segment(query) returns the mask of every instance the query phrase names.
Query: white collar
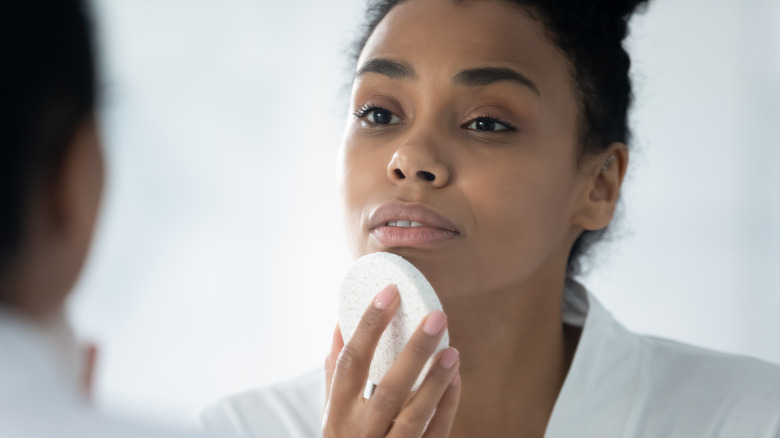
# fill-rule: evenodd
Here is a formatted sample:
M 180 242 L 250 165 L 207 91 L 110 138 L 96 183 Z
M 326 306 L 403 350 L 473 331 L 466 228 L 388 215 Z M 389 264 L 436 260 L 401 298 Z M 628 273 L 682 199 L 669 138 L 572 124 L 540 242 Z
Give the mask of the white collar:
M 584 287 L 575 281 L 567 281 L 563 311 L 564 322 L 583 328 L 574 358 L 553 410 L 545 436 L 549 438 L 569 436 L 572 430 L 582 430 L 583 435 L 588 435 L 587 425 L 598 425 L 600 436 L 620 436 L 624 424 L 614 418 L 627 418 L 630 405 L 625 398 L 616 394 L 633 394 L 636 381 L 636 374 L 641 360 L 641 347 L 639 337 L 631 333 L 618 323 L 593 295 L 586 291 Z M 582 425 L 571 425 L 571 419 L 588 419 Z M 598 421 L 605 416 L 609 416 L 609 421 Z
M 74 333 L 63 314 L 59 314 L 43 322 L 34 321 L 14 310 L 0 307 L 0 393 L 0 402 L 15 400 L 20 401 L 26 399 L 34 401 L 43 393 L 48 397 L 80 399 L 83 362 Z
M 563 322 L 569 325 L 577 327 L 583 327 L 588 315 L 589 307 L 588 292 L 582 285 L 575 280 L 567 278 L 565 283 L 562 316 Z

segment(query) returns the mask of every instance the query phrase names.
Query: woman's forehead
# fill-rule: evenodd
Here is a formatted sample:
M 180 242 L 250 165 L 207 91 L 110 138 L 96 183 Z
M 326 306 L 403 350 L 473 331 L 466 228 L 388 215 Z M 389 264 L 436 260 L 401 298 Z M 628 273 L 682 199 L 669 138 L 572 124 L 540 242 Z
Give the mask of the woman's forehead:
M 568 64 L 564 56 L 546 36 L 543 27 L 520 8 L 502 0 L 490 0 L 459 2 L 448 0 L 411 0 L 396 6 L 379 24 L 366 43 L 358 62 L 358 69 L 373 58 L 390 59 L 409 65 L 420 77 L 428 74 L 452 76 L 461 70 L 485 67 L 505 67 L 520 71 L 525 75 L 538 79 L 540 87 L 557 86 L 569 82 Z
M 534 86 L 526 87 L 546 116 L 574 129 L 579 111 L 569 63 L 561 50 L 551 42 L 541 24 L 522 9 L 504 0 L 488 0 L 464 2 L 455 2 L 451 0 L 409 0 L 395 7 L 379 24 L 368 40 L 359 58 L 357 68 L 358 77 L 375 60 L 388 60 L 407 67 L 414 74 L 404 77 L 419 84 L 422 90 L 459 90 L 458 76 L 467 70 L 503 69 L 516 73 L 529 80 Z

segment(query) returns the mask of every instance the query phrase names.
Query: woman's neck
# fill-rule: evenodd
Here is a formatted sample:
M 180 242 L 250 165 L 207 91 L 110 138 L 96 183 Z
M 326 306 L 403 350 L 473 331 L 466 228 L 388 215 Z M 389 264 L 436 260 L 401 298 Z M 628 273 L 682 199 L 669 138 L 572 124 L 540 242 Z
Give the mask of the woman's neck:
M 448 315 L 451 344 L 460 350 L 462 387 L 460 405 L 451 436 L 489 436 L 542 437 L 569 368 L 578 337 L 565 329 L 561 319 L 564 280 L 562 276 L 545 276 L 547 280 L 533 281 L 506 291 L 494 291 L 445 302 L 445 309 Z

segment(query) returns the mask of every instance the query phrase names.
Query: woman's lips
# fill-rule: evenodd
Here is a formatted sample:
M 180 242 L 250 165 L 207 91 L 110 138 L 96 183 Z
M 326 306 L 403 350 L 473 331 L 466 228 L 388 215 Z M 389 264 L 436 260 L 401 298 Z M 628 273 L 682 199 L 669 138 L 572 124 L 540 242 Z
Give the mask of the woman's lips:
M 422 204 L 412 204 L 395 201 L 381 206 L 373 211 L 369 218 L 369 233 L 387 248 L 409 247 L 426 248 L 451 240 L 460 235 L 457 229 L 447 218 L 430 208 Z
M 388 248 L 408 247 L 417 248 L 426 248 L 452 239 L 457 236 L 457 232 L 424 226 L 416 227 L 381 226 L 371 230 L 371 235 L 379 241 L 384 246 Z

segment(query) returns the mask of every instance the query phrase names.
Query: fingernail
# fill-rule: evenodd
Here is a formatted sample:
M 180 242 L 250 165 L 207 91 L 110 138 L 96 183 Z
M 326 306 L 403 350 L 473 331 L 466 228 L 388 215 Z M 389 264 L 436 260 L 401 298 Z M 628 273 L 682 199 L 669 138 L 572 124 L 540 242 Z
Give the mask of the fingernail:
M 451 369 L 455 364 L 457 360 L 459 355 L 458 351 L 454 348 L 449 348 L 444 350 L 440 357 L 439 362 L 442 367 L 446 369 Z
M 393 303 L 395 299 L 398 294 L 397 286 L 393 285 L 389 285 L 376 296 L 374 303 L 375 307 L 382 309 L 386 309 Z
M 445 314 L 441 311 L 436 311 L 430 313 L 423 327 L 423 331 L 428 335 L 435 336 L 439 334 L 442 330 L 446 324 L 447 318 Z
M 456 373 L 452 378 L 450 382 L 450 386 L 455 387 L 457 387 L 460 383 L 461 380 L 460 375 L 459 373 Z

